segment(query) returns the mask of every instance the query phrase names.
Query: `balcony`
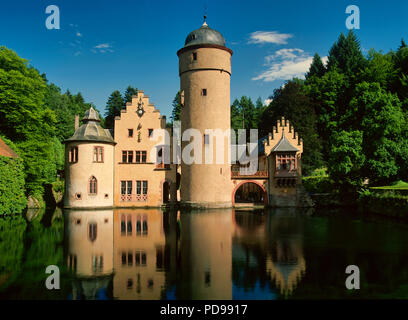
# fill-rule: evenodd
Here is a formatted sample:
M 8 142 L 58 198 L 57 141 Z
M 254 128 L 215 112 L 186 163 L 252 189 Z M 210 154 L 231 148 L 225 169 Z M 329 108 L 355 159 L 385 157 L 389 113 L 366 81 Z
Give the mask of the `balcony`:
M 169 164 L 160 163 L 156 164 L 156 169 L 161 170 L 170 170 L 171 168 L 170 169 L 170 164 Z
M 231 178 L 234 179 L 265 179 L 269 177 L 268 171 L 263 171 L 249 172 L 249 170 L 247 175 L 245 172 L 245 170 L 244 169 L 242 174 L 239 169 L 233 168 L 231 171 Z
M 283 169 L 275 171 L 274 177 L 277 178 L 290 178 L 297 177 L 298 175 L 297 170 L 286 170 Z

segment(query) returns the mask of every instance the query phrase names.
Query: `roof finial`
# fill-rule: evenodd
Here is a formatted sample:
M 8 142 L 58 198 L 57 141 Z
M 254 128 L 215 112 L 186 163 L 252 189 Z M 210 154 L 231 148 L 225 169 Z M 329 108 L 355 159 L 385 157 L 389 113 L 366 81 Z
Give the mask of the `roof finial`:
M 206 22 L 207 14 L 207 6 L 205 3 L 204 8 L 204 21 L 202 26 L 208 26 Z
M 204 16 L 204 21 L 202 26 L 208 26 L 206 22 L 207 15 L 205 13 Z

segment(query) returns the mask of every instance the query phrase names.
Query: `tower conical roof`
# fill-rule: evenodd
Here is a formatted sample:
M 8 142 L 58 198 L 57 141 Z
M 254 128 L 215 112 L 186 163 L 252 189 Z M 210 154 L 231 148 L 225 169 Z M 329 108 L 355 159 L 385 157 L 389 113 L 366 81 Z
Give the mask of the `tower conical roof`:
M 86 111 L 83 120 L 82 118 L 83 124 L 77 129 L 72 137 L 64 141 L 64 143 L 76 141 L 97 142 L 116 144 L 109 130 L 102 128 L 100 124 L 100 120 L 98 112 L 92 107 Z

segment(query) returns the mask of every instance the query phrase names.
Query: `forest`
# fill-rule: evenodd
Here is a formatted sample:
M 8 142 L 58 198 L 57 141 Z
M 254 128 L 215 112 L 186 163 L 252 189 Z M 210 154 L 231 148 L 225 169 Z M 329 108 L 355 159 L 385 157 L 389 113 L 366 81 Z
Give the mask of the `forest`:
M 396 45 L 396 49 L 386 53 L 372 49 L 364 56 L 359 41 L 352 31 L 345 35 L 341 33 L 328 52 L 327 63 L 323 63 L 322 59 L 317 53 L 304 79 L 290 79 L 271 93 L 269 105 L 265 105 L 260 98 L 254 102 L 247 95 L 234 100 L 231 106 L 231 128 L 236 129 L 259 128 L 260 137 L 265 136 L 282 116 L 290 120 L 304 142 L 304 152 L 302 160 L 302 168 L 304 176 L 312 176 L 321 171 L 330 178 L 331 188 L 341 192 L 358 192 L 364 184 L 373 187 L 388 185 L 408 177 L 408 47 L 404 41 Z M 74 118 L 77 113 L 80 117 L 93 104 L 85 101 L 81 93 L 62 92 L 58 86 L 48 81 L 46 77 L 11 49 L 0 47 L 0 137 L 20 156 L 16 161 L 0 156 L 0 215 L 19 213 L 27 206 L 27 198 L 32 197 L 42 205 L 45 187 L 63 179 L 64 153 L 63 140 L 74 134 Z M 105 128 L 113 128 L 114 119 L 137 92 L 137 88 L 129 86 L 123 94 L 117 89 L 108 98 L 102 124 Z M 171 121 L 179 120 L 180 98 L 177 92 L 172 105 Z

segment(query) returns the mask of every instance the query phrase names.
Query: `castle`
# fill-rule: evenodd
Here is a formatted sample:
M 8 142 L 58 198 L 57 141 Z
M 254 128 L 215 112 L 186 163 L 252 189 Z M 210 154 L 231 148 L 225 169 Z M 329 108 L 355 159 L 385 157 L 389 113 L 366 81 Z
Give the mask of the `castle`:
M 92 107 L 87 111 L 80 127 L 77 121 L 74 135 L 65 141 L 66 154 L 65 161 L 66 184 L 64 206 L 68 208 L 156 207 L 178 204 L 191 208 L 225 208 L 255 204 L 290 207 L 307 206 L 311 203 L 301 188 L 301 157 L 303 150 L 303 143 L 288 120 L 280 119 L 274 127 L 271 123 L 272 132 L 258 142 L 257 170 L 248 174 L 242 173 L 247 164 L 231 164 L 227 160 L 230 152 L 228 135 L 219 141 L 223 146 L 224 161 L 212 163 L 164 161 L 177 149 L 173 139 L 167 144 L 164 137 L 158 140 L 154 137 L 158 129 L 167 132 L 168 136 L 174 137 L 173 129 L 166 128 L 166 117 L 162 116 L 143 91 L 139 90 L 132 100 L 115 120 L 113 137 L 110 131 L 101 127 L 98 113 Z M 191 152 L 196 156 L 215 153 L 217 145 L 213 143 L 213 136 L 206 133 L 210 129 L 230 132 L 230 86 L 232 50 L 226 47 L 224 38 L 219 32 L 210 28 L 204 20 L 203 26 L 187 35 L 184 47 L 178 51 L 179 65 L 181 108 L 181 150 L 188 148 L 190 143 L 184 139 L 184 134 L 192 127 L 203 136 L 193 138 L 200 140 L 199 147 Z

